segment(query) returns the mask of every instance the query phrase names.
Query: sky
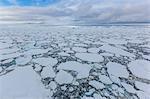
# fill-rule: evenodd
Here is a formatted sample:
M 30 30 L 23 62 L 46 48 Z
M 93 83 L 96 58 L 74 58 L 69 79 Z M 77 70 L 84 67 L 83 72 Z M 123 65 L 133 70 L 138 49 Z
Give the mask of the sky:
M 106 23 L 127 22 L 150 22 L 150 0 L 0 0 L 0 23 L 41 23 L 53 25 L 94 25 Z

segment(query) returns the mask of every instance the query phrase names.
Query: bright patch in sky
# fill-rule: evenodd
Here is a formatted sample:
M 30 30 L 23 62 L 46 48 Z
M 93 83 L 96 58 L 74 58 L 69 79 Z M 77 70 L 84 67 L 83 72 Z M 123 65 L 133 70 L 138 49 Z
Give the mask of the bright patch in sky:
M 16 5 L 21 6 L 46 6 L 52 4 L 53 4 L 59 1 L 60 0 L 0 0 L 0 5 L 3 6 L 12 6 Z

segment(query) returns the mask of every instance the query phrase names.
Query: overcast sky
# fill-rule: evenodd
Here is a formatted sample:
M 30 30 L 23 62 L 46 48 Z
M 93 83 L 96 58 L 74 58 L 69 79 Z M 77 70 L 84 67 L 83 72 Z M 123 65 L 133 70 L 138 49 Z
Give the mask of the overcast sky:
M 5 23 L 9 22 L 13 23 L 17 22 L 21 22 L 42 23 L 47 23 L 53 25 L 57 25 L 74 24 L 78 25 L 83 24 L 99 24 L 103 23 L 120 22 L 150 22 L 150 0 L 0 0 L 0 23 Z

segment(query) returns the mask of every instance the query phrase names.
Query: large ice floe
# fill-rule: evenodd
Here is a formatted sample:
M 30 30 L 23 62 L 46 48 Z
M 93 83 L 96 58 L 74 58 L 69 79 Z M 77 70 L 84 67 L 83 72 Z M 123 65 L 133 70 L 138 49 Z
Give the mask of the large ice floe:
M 25 25 L 13 25 L 4 26 L 0 25 L 0 99 L 150 99 L 150 32 L 150 28 L 143 26 L 75 26 L 51 26 L 31 24 Z
M 129 63 L 129 68 L 134 75 L 141 78 L 149 79 L 150 81 L 150 61 L 144 60 L 136 60 Z
M 4 76 L 0 77 L 0 99 L 41 99 L 45 98 L 43 99 L 49 99 L 45 96 L 48 95 L 48 92 L 44 87 L 40 81 L 40 77 L 34 72 L 31 66 L 27 66 L 25 67 L 20 67 L 15 69 L 15 70 Z

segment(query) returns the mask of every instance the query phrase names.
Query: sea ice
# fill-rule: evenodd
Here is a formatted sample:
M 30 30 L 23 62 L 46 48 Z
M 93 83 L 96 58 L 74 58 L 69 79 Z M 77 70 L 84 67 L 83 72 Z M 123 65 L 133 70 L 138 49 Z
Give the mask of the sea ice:
M 60 70 L 57 74 L 55 79 L 57 83 L 62 84 L 67 84 L 72 82 L 73 80 L 73 76 L 70 76 L 72 75 L 63 70 Z
M 46 67 L 44 67 L 41 73 L 41 77 L 43 78 L 50 77 L 55 77 L 55 73 L 52 67 L 48 66 Z
M 135 81 L 135 86 L 142 91 L 143 91 L 148 94 L 150 95 L 150 84 L 143 83 L 141 82 Z
M 17 65 L 25 65 L 32 60 L 32 57 L 30 56 L 26 56 L 26 55 L 22 57 L 19 57 L 15 60 Z
M 101 89 L 105 88 L 104 84 L 95 80 L 93 80 L 89 82 L 89 86 L 90 85 L 96 88 L 97 89 Z
M 94 53 L 98 53 L 100 49 L 98 48 L 90 48 L 89 47 L 88 52 Z
M 99 80 L 105 84 L 112 84 L 112 82 L 108 76 L 104 75 L 99 75 Z
M 104 60 L 102 56 L 98 54 L 86 53 L 79 53 L 75 54 L 75 56 L 85 61 L 96 62 L 102 62 Z
M 123 77 L 128 78 L 129 74 L 125 66 L 122 65 L 117 63 L 112 62 L 108 62 L 110 63 L 107 63 L 106 68 L 107 66 L 107 70 L 110 76 L 112 75 L 118 77 Z
M 87 50 L 85 48 L 79 47 L 73 47 L 72 49 L 77 52 L 86 52 Z
M 131 57 L 135 57 L 134 54 L 128 52 L 123 50 L 124 49 L 120 49 L 113 46 L 111 46 L 107 44 L 106 44 L 101 47 L 100 48 L 101 50 L 105 50 L 106 52 L 110 52 L 114 54 L 125 56 Z
M 4 76 L 1 76 L 0 79 L 0 99 L 20 99 L 24 98 L 29 99 L 27 98 L 32 99 L 44 99 L 42 98 L 48 99 L 46 98 L 47 94 L 47 91 L 42 84 L 40 80 L 40 77 L 33 71 L 32 67 L 28 66 L 24 67 L 19 67 L 15 69 L 15 70 Z
M 72 70 L 77 72 L 78 73 L 77 76 L 78 79 L 85 78 L 89 76 L 89 71 L 91 70 L 91 66 L 86 64 L 82 64 L 74 61 L 70 61 L 70 62 L 63 63 L 58 66 L 58 69 L 67 70 Z M 83 71 L 84 71 L 84 72 L 83 73 Z
M 45 66 L 54 66 L 57 62 L 57 60 L 53 58 L 49 57 L 47 58 L 41 57 L 43 58 L 38 58 L 33 60 L 33 62 L 34 62 L 40 65 Z
M 129 92 L 132 93 L 136 93 L 136 91 L 132 85 L 131 87 L 131 85 L 124 82 L 121 82 L 122 86 Z
M 109 39 L 105 39 L 101 41 L 106 42 L 109 44 L 126 44 L 128 42 L 122 39 L 117 39 L 111 38 Z
M 142 78 L 149 79 L 150 81 L 150 62 L 146 60 L 137 60 L 130 62 L 128 66 L 132 73 L 136 76 Z

